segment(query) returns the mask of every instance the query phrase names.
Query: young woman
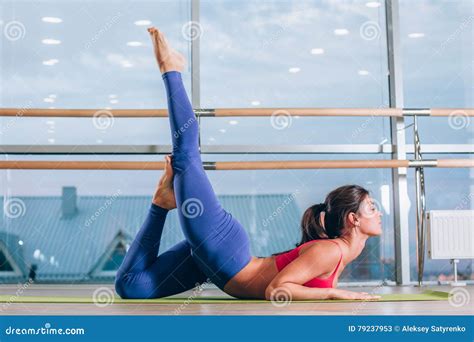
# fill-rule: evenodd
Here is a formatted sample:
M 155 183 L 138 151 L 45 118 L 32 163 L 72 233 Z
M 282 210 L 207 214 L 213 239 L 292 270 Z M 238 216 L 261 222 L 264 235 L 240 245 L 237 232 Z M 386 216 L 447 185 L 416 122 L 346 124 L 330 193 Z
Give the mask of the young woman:
M 282 295 L 293 300 L 306 299 L 375 299 L 379 296 L 336 289 L 338 278 L 345 266 L 359 255 L 369 237 L 381 234 L 380 212 L 375 208 L 367 191 L 356 185 L 343 186 L 331 192 L 323 203 L 311 207 L 304 213 L 302 221 L 302 239 L 295 249 L 268 257 L 255 257 L 250 254 L 248 235 L 240 223 L 221 206 L 203 168 L 198 145 L 198 124 L 183 85 L 181 75 L 185 62 L 184 57 L 173 49 L 160 31 L 153 27 L 148 29 L 153 42 L 155 55 L 164 81 L 168 99 L 169 117 L 173 143 L 172 156 L 166 156 L 165 171 L 159 182 L 146 219 L 129 249 L 117 274 L 115 284 L 116 292 L 123 298 L 157 298 L 173 295 L 190 289 L 204 282 L 208 279 L 229 295 L 239 298 L 272 299 Z M 176 207 L 185 239 L 157 257 L 161 236 L 167 213 Z

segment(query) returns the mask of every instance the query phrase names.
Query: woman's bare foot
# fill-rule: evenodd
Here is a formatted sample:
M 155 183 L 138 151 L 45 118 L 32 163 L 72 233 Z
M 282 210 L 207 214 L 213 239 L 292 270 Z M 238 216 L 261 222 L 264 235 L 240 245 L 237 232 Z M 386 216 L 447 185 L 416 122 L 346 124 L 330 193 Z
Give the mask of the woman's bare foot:
M 154 27 L 151 27 L 147 29 L 150 34 L 154 48 L 155 56 L 159 66 L 161 72 L 164 73 L 168 71 L 175 71 L 182 72 L 186 63 L 186 60 L 183 55 L 172 48 L 169 44 L 166 38 L 163 33 Z
M 165 156 L 165 160 L 166 162 L 163 174 L 160 179 L 152 201 L 156 205 L 169 210 L 176 208 L 176 201 L 173 186 L 173 170 L 171 164 L 171 156 Z

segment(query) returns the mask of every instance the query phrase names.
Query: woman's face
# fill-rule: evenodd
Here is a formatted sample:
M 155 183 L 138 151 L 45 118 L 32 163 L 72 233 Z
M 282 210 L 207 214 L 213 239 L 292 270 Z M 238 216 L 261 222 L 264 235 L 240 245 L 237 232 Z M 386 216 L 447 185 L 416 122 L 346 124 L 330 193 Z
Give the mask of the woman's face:
M 377 236 L 382 234 L 382 227 L 381 218 L 382 214 L 375 205 L 373 200 L 368 196 L 366 196 L 359 209 L 360 215 L 358 215 L 359 220 L 360 224 L 359 228 L 361 232 L 369 236 Z

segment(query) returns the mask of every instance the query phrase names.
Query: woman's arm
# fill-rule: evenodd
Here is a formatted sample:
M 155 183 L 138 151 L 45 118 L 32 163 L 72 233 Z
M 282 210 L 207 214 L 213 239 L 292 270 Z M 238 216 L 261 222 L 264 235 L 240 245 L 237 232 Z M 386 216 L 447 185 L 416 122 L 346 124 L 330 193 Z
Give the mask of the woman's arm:
M 314 278 L 321 276 L 332 271 L 336 266 L 340 256 L 339 251 L 331 246 L 326 244 L 318 244 L 318 246 L 312 246 L 278 273 L 276 277 L 268 285 L 265 292 L 265 299 L 271 300 L 280 296 L 292 298 L 292 300 L 311 299 L 376 299 L 380 296 L 372 296 L 366 293 L 360 293 L 331 288 L 312 288 L 301 285 Z

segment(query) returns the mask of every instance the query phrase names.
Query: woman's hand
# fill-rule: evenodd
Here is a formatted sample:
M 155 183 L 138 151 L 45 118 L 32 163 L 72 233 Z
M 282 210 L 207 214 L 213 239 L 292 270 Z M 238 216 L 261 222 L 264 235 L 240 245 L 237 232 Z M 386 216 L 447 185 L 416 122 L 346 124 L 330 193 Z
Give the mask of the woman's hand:
M 371 295 L 366 292 L 356 292 L 338 289 L 333 289 L 332 293 L 331 294 L 331 299 L 338 299 L 359 300 L 376 300 L 381 298 L 381 296 L 377 295 Z
M 160 179 L 152 201 L 154 204 L 166 209 L 170 210 L 176 208 L 176 202 L 173 185 L 173 170 L 171 164 L 171 156 L 165 156 L 165 165 L 164 172 Z

